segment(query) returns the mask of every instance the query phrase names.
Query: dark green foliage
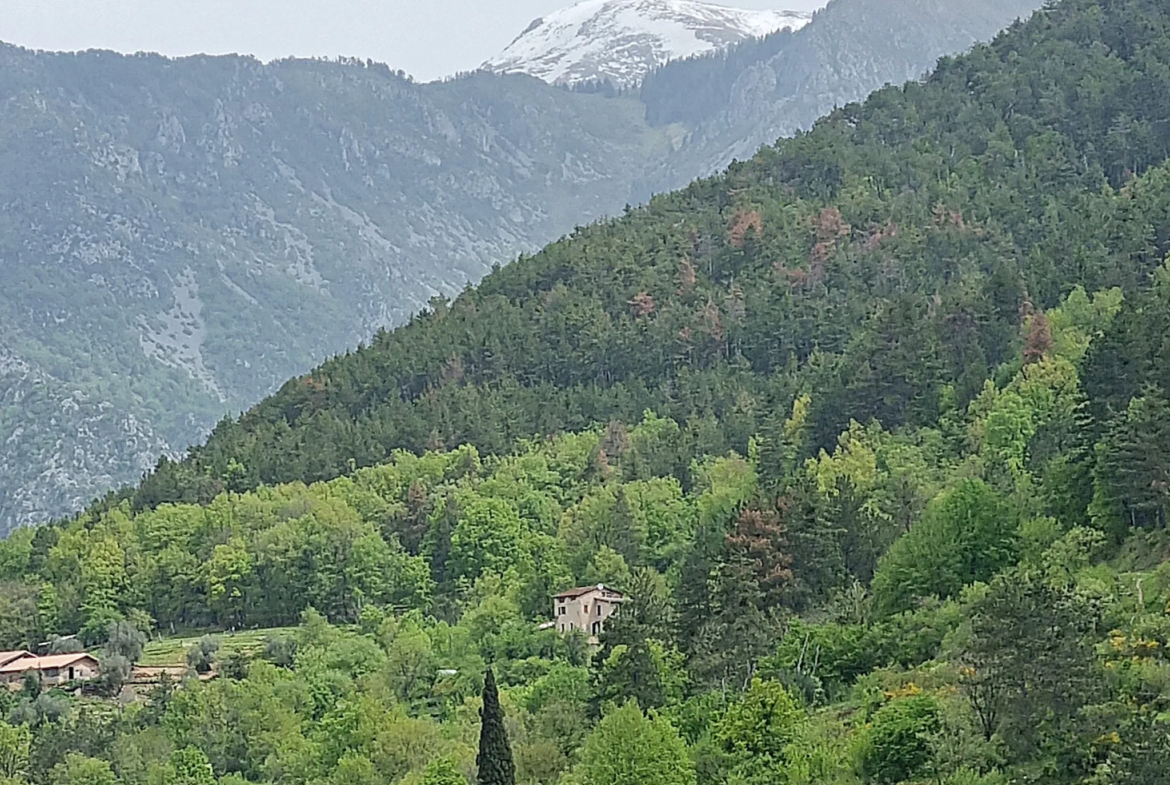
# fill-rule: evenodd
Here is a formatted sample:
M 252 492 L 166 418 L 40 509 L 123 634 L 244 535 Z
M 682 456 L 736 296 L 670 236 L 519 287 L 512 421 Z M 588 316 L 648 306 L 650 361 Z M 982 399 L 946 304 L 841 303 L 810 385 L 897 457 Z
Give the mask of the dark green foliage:
M 515 785 L 515 770 L 512 751 L 504 721 L 504 714 L 500 702 L 493 669 L 489 667 L 486 671 L 483 692 L 483 706 L 481 710 L 481 728 L 479 750 L 476 760 L 477 772 L 477 782 L 481 785 Z
M 971 637 L 963 657 L 968 668 L 965 692 L 987 739 L 997 735 L 1019 760 L 1030 760 L 1048 750 L 1075 750 L 1086 741 L 1087 728 L 1083 709 L 1101 695 L 1105 687 L 1093 654 L 1092 637 L 1097 630 L 1099 613 L 1089 600 L 1069 589 L 1046 582 L 1042 577 L 1019 569 L 996 578 L 971 607 Z
M 1167 520 L 1167 507 L 1170 503 L 1170 405 L 1159 388 L 1146 388 L 1141 397 L 1132 400 L 1124 414 L 1119 414 L 1105 439 L 1098 463 L 1098 474 L 1111 497 L 1119 502 L 1131 525 L 1164 528 Z
M 728 55 L 666 69 L 639 97 L 597 89 L 565 90 L 530 78 L 478 73 L 422 85 L 382 65 L 353 59 L 260 62 L 248 57 L 119 56 L 108 52 L 50 53 L 0 46 L 0 93 L 9 98 L 0 145 L 5 180 L 0 183 L 0 368 L 0 421 L 5 433 L 0 474 L 0 530 L 71 512 L 114 482 L 133 483 L 160 454 L 179 455 L 228 412 L 235 413 L 330 355 L 350 350 L 380 327 L 402 324 L 429 301 L 439 306 L 492 268 L 602 215 L 704 176 L 882 85 L 925 72 L 941 54 L 959 51 L 1036 7 L 1039 0 L 947 0 L 930 5 L 902 2 L 873 11 L 874 0 L 843 0 L 803 31 L 794 64 L 783 61 L 786 33 Z M 302 476 L 331 477 L 352 458 L 364 465 L 391 447 L 456 441 L 471 408 L 494 405 L 457 393 L 438 404 L 433 421 L 403 423 L 402 412 L 383 412 L 366 433 L 347 424 L 354 412 L 302 413 L 328 436 L 299 458 Z M 484 361 L 513 411 L 533 405 L 515 397 L 539 378 L 507 368 L 518 321 L 473 344 L 434 344 L 417 366 L 376 392 L 407 404 L 440 377 L 455 387 L 479 376 Z M 204 500 L 220 491 L 253 488 L 271 467 L 226 454 L 211 474 L 158 463 L 161 476 L 137 497 L 141 505 Z M 622 403 L 603 393 L 615 381 L 594 363 L 601 388 L 567 401 L 548 402 L 524 433 L 639 415 L 656 385 L 629 388 Z M 579 349 L 600 348 L 616 337 L 599 315 L 625 309 L 616 300 L 602 310 L 567 301 L 557 318 L 582 331 Z M 762 95 L 740 83 L 762 67 L 780 76 L 773 94 Z M 520 422 L 485 424 L 476 441 L 514 437 Z M 332 398 L 340 379 L 307 378 L 310 398 Z M 711 352 L 722 342 L 711 335 L 694 346 L 661 347 L 660 354 Z M 736 303 L 726 349 L 748 344 Z M 621 303 L 629 302 L 643 282 L 635 275 L 622 282 Z M 689 143 L 676 150 L 679 128 L 653 128 L 682 119 Z M 55 460 L 70 454 L 66 483 L 56 482 Z M 368 367 L 339 386 L 366 386 Z M 612 356 L 615 371 L 629 358 L 629 344 Z M 687 310 L 705 307 L 697 290 Z M 570 350 L 552 365 L 578 359 Z M 711 302 L 722 309 L 726 290 Z

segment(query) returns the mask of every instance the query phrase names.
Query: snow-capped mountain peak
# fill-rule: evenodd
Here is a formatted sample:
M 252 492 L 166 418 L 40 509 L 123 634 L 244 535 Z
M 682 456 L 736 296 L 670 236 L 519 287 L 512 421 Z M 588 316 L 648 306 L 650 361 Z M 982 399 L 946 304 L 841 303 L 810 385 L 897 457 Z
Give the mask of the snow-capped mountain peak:
M 690 0 L 587 0 L 535 21 L 499 55 L 483 65 L 485 69 L 500 73 L 525 73 L 555 84 L 574 84 L 606 80 L 619 87 L 636 86 L 648 72 L 668 61 L 703 54 L 787 28 L 795 30 L 807 23 L 811 15 L 799 12 L 742 10 Z

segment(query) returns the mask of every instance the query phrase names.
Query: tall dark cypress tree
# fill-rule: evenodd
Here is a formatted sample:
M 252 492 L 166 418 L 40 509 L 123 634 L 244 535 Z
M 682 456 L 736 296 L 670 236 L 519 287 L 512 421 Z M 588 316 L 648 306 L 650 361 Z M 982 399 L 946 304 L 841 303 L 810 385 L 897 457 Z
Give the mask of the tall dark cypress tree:
M 504 714 L 499 702 L 499 697 L 493 671 L 490 667 L 486 670 L 481 713 L 482 725 L 479 752 L 477 756 L 478 778 L 479 785 L 515 785 L 515 771 L 512 753 L 504 723 Z

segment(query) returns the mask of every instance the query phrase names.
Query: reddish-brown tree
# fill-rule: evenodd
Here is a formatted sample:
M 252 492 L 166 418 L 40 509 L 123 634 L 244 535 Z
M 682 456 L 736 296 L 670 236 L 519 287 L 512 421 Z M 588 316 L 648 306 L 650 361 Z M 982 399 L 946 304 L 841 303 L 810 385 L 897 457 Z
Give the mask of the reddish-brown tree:
M 729 558 L 747 566 L 751 577 L 758 586 L 767 608 L 782 604 L 785 591 L 791 586 L 793 579 L 791 555 L 788 551 L 787 528 L 777 510 L 744 509 L 739 515 L 734 532 L 726 534 L 725 545 Z

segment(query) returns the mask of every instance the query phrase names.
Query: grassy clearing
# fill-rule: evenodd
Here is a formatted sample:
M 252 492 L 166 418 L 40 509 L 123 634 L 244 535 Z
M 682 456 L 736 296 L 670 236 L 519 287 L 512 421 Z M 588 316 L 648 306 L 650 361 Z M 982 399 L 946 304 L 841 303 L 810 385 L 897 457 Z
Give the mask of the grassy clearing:
M 220 641 L 219 657 L 235 651 L 251 656 L 262 653 L 267 637 L 289 635 L 296 628 L 286 627 L 230 632 L 211 631 L 183 637 L 166 638 L 162 640 L 153 640 L 147 643 L 138 664 L 149 667 L 172 666 L 181 666 L 186 664 L 186 651 L 204 635 L 211 635 Z

